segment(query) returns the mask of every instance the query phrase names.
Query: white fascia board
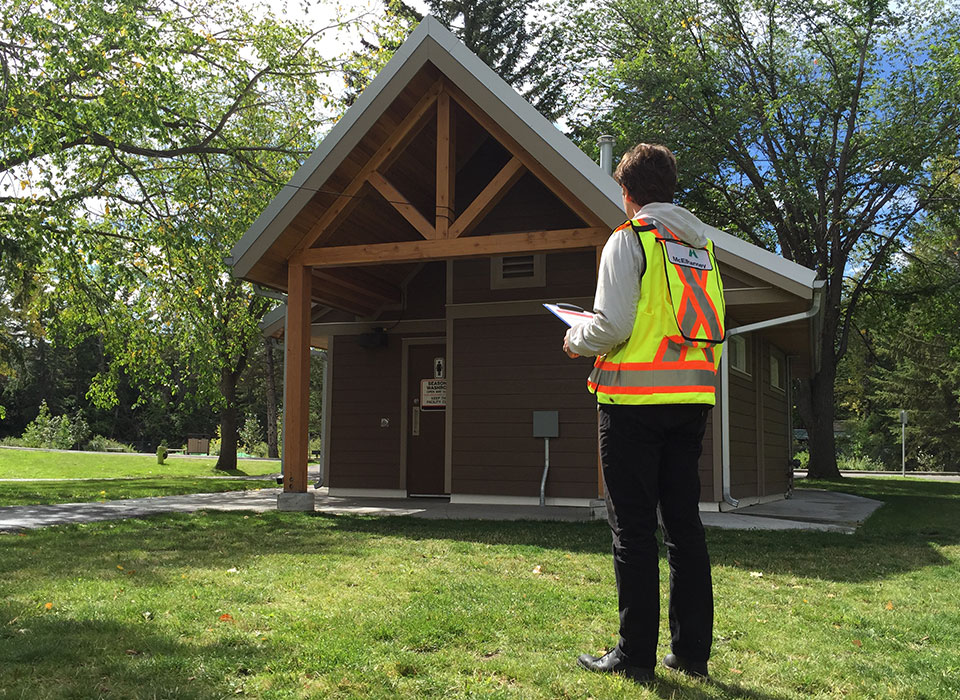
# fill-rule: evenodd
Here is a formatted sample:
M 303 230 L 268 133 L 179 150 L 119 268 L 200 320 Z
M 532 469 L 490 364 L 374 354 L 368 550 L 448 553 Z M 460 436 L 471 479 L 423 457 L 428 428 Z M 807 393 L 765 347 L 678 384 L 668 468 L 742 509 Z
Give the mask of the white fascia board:
M 814 285 L 817 275 L 815 271 L 735 236 L 719 230 L 714 238 L 718 258 L 723 262 L 729 262 L 751 275 L 768 281 L 789 292 L 806 299 L 813 299 Z
M 235 277 L 244 277 L 275 241 L 362 138 L 425 62 L 426 54 L 423 50 L 418 61 L 415 55 L 428 34 L 429 24 L 423 21 L 414 31 L 393 57 L 324 138 L 319 145 L 249 228 L 230 252 L 234 260 L 233 273 Z
M 262 334 L 267 336 L 271 336 L 278 331 L 283 328 L 286 314 L 286 304 L 281 304 L 265 314 L 258 324 Z

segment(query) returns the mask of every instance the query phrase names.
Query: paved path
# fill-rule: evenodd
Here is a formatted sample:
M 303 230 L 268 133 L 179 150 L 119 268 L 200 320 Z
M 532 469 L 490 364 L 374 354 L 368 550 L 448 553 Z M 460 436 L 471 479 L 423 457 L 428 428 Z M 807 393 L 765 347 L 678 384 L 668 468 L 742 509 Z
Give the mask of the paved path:
M 187 513 L 202 510 L 233 511 L 275 511 L 280 488 L 264 489 L 221 493 L 127 499 L 88 503 L 0 507 L 0 532 L 39 528 L 52 525 L 81 523 L 146 516 L 165 513 Z M 856 496 L 826 491 L 799 489 L 791 499 L 724 512 L 700 512 L 705 526 L 728 529 L 811 530 L 852 533 L 882 502 Z M 580 521 L 603 515 L 589 508 L 452 504 L 442 499 L 378 499 L 330 496 L 327 488 L 315 489 L 311 486 L 309 490 L 315 494 L 317 512 L 333 514 L 354 514 L 384 516 L 401 515 L 432 519 L 557 520 Z
M 956 482 L 960 482 L 960 473 L 954 472 L 908 472 L 906 474 L 906 479 L 916 479 L 936 481 Z M 848 470 L 841 470 L 840 474 L 844 477 L 900 478 L 902 478 L 901 471 L 870 471 Z M 794 474 L 796 479 L 806 478 L 808 472 L 801 470 L 797 470 Z
M 173 475 L 151 475 L 108 477 L 78 477 L 24 478 L 0 478 L 0 483 L 13 482 L 73 482 L 96 481 L 124 481 L 150 479 L 166 478 L 238 480 L 263 481 L 275 482 L 280 473 L 275 474 L 257 475 L 185 475 L 181 476 Z

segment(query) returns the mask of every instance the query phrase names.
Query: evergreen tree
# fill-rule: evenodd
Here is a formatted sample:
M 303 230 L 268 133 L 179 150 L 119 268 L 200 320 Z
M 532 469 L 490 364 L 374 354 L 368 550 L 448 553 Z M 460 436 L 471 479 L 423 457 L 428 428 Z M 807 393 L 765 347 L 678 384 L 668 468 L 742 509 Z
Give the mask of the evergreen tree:
M 554 20 L 545 18 L 545 9 L 538 0 L 479 0 L 472 2 L 464 0 L 428 0 L 428 11 L 461 40 L 467 47 L 521 94 L 547 118 L 553 120 L 566 114 L 569 103 L 567 94 L 568 74 L 564 67 L 564 36 Z M 366 55 L 379 53 L 387 60 L 424 16 L 402 0 L 385 0 L 388 19 L 377 33 L 377 43 L 366 41 L 364 47 Z M 364 70 L 356 70 L 348 81 L 348 86 L 357 96 L 386 60 L 363 63 Z

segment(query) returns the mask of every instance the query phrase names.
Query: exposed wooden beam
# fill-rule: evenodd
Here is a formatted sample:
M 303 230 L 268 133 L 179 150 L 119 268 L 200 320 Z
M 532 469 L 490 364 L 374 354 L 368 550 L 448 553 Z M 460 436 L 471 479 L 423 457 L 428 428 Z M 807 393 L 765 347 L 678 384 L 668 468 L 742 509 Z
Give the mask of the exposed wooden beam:
M 438 238 L 447 238 L 449 228 L 455 217 L 454 204 L 455 206 L 456 141 L 454 115 L 449 95 L 445 90 L 437 98 L 437 142 L 436 165 L 436 229 Z
M 442 87 L 442 82 L 438 79 L 423 96 L 388 138 L 354 177 L 341 194 L 312 227 L 296 248 L 293 255 L 309 248 L 319 241 L 338 224 L 356 203 L 357 196 L 371 173 L 381 168 L 385 170 L 427 123 L 433 114 L 431 109 Z
M 383 305 L 383 301 L 374 301 L 369 298 L 360 296 L 334 282 L 314 277 L 312 281 L 313 289 L 312 298 L 314 302 L 342 310 L 360 316 L 372 316 L 378 308 Z
M 314 270 L 314 278 L 322 283 L 327 282 L 333 283 L 342 289 L 353 292 L 382 303 L 400 303 L 402 299 L 402 292 L 400 287 L 370 273 L 362 270 L 343 270 L 327 269 L 327 270 Z
M 567 206 L 591 227 L 604 227 L 604 223 L 595 213 L 576 198 L 562 182 L 545 168 L 532 156 L 501 126 L 480 108 L 461 90 L 451 83 L 445 83 L 444 88 L 459 105 L 476 121 L 504 146 L 513 155 L 519 158 L 527 169 L 539 179 Z
M 286 352 L 286 377 L 284 411 L 284 441 L 283 454 L 284 492 L 307 492 L 307 470 L 309 411 L 311 276 L 310 270 L 299 264 L 289 264 L 288 269 L 288 286 Z
M 436 229 L 410 201 L 390 182 L 386 178 L 382 173 L 376 171 L 369 174 L 368 181 L 420 234 L 424 239 L 431 240 L 437 237 Z
M 296 262 L 313 267 L 330 267 L 357 266 L 477 257 L 557 251 L 590 249 L 602 244 L 609 235 L 609 229 L 600 227 L 556 230 L 546 230 L 517 233 L 419 241 L 312 248 L 299 255 Z
M 505 195 L 516 181 L 525 173 L 526 169 L 520 159 L 514 156 L 499 172 L 450 227 L 449 238 L 456 238 L 468 233 L 477 226 Z

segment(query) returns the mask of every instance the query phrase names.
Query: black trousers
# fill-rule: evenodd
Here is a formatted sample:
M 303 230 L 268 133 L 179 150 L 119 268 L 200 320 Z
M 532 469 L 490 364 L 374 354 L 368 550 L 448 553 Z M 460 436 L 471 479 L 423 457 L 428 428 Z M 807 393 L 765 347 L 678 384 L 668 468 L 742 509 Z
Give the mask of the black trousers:
M 605 486 L 608 518 L 613 537 L 613 556 L 619 603 L 620 631 L 619 649 L 636 666 L 651 668 L 656 665 L 659 622 L 659 553 L 656 535 L 659 510 L 670 573 L 669 620 L 673 653 L 692 661 L 706 661 L 710 655 L 713 621 L 713 599 L 710 563 L 698 507 L 700 491 L 698 465 L 709 407 L 701 404 L 642 406 L 600 404 L 598 425 L 600 455 Z

